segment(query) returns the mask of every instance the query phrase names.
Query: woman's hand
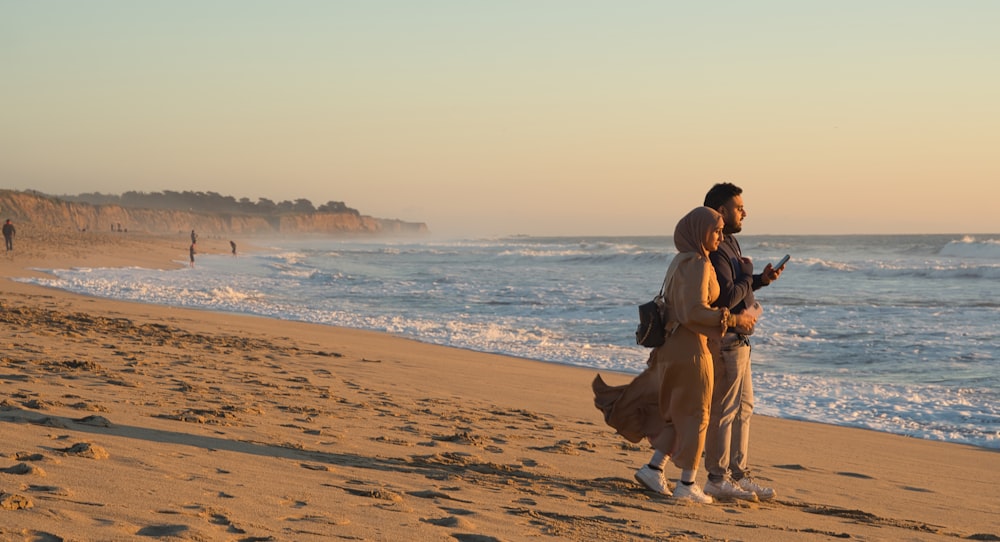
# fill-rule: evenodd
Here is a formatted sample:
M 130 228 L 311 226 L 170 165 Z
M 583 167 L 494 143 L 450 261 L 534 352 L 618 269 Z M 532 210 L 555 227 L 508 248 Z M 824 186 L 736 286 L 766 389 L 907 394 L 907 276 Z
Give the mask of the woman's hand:
M 736 323 L 736 327 L 748 329 L 752 329 L 756 322 L 756 317 L 750 314 L 744 313 L 733 315 Z

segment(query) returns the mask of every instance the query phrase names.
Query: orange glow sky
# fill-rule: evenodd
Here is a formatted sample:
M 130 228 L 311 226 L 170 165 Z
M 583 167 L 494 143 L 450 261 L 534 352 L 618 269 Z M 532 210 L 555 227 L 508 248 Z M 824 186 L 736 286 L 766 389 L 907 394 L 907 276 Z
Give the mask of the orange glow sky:
M 998 233 L 1000 224 L 993 206 L 1000 202 L 1000 32 L 1000 2 L 970 0 L 689 2 L 657 1 L 284 1 L 137 2 L 121 0 L 27 2 L 0 0 L 0 187 L 63 194 L 175 190 L 209 191 L 250 199 L 342 201 L 368 215 L 427 222 L 433 232 L 448 235 L 665 235 L 716 181 L 731 181 L 745 188 L 745 234 L 828 233 Z

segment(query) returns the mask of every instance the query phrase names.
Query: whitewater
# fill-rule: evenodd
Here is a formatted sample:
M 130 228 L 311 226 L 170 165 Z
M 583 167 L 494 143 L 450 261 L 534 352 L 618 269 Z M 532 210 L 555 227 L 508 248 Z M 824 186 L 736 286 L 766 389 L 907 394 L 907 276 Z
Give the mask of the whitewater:
M 514 237 L 481 239 L 412 238 L 392 240 L 310 238 L 269 242 L 253 253 L 199 255 L 194 269 L 180 259 L 178 269 L 108 268 L 45 269 L 49 277 L 20 280 L 92 296 L 380 331 L 431 343 L 614 372 L 636 374 L 643 369 L 649 350 L 634 344 L 637 306 L 654 296 L 675 250 L 669 237 Z M 780 280 L 756 293 L 765 309 L 752 340 L 756 412 L 764 415 L 864 428 L 915 437 L 1000 449 L 1000 370 L 996 350 L 1000 342 L 1000 235 L 788 236 L 739 236 L 745 254 L 753 259 L 757 270 L 789 253 L 792 258 Z

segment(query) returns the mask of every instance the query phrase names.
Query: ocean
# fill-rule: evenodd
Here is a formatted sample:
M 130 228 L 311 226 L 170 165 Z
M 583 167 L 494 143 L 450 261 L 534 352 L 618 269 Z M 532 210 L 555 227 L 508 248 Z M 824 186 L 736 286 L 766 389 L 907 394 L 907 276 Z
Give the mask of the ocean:
M 655 296 L 675 250 L 670 237 L 513 237 L 474 239 L 330 239 L 272 240 L 258 253 L 198 255 L 196 266 L 167 270 L 132 268 L 45 269 L 52 277 L 20 280 L 93 296 L 381 331 L 429 343 L 608 371 L 637 374 L 644 368 L 649 350 L 635 344 L 637 305 Z M 757 414 L 863 428 L 914 437 L 1000 449 L 1000 246 L 1000 235 L 740 236 L 744 254 L 753 259 L 757 270 L 789 253 L 792 257 L 779 281 L 756 292 L 764 310 L 751 341 Z

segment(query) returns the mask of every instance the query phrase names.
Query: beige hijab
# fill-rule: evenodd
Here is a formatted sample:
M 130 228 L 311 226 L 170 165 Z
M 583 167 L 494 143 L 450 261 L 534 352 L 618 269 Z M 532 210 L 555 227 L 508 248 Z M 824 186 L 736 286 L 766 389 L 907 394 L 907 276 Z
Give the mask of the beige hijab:
M 704 246 L 705 240 L 709 232 L 718 227 L 718 222 L 721 217 L 719 213 L 709 207 L 699 207 L 692 210 L 677 223 L 674 233 L 674 240 L 675 246 L 679 253 L 695 253 L 708 258 L 708 252 Z

